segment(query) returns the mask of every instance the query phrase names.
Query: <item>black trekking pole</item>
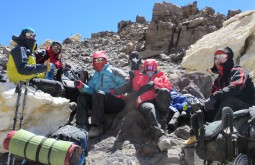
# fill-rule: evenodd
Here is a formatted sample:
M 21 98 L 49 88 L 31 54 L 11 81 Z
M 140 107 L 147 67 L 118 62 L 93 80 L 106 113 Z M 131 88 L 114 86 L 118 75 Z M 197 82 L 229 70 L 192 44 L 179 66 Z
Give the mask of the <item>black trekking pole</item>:
M 19 125 L 19 129 L 21 129 L 23 119 L 24 115 L 24 111 L 26 103 L 26 98 L 28 89 L 29 81 L 26 81 L 26 85 L 23 98 L 22 109 L 20 119 Z
M 17 85 L 15 91 L 15 93 L 17 93 L 16 105 L 15 108 L 13 122 L 14 120 L 13 125 L 13 130 L 15 130 L 16 126 L 18 111 L 21 94 L 22 88 L 22 81 L 20 81 Z M 8 158 L 8 165 L 10 165 L 10 164 L 12 157 L 11 153 L 9 151 Z M 14 162 L 13 163 L 14 165 Z

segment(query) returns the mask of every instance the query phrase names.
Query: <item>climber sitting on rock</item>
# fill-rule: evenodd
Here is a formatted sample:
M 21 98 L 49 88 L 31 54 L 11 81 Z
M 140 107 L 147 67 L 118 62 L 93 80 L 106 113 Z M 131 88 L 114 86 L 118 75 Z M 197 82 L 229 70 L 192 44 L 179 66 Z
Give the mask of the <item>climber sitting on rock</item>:
M 96 137 L 102 134 L 103 132 L 104 118 L 104 114 L 116 114 L 122 111 L 125 106 L 125 101 L 121 95 L 126 92 L 126 74 L 122 70 L 109 65 L 107 55 L 106 57 L 106 52 L 102 51 L 97 51 L 92 55 L 93 66 L 95 70 L 87 84 L 85 84 L 79 80 L 74 80 L 74 84 L 76 88 L 78 88 L 81 93 L 77 98 L 77 104 L 76 125 L 85 129 L 88 130 L 88 137 Z M 88 110 L 91 109 L 91 124 L 92 126 L 89 130 L 89 125 L 88 116 L 89 118 Z
M 168 79 L 164 73 L 158 70 L 158 62 L 153 59 L 148 59 L 144 61 L 144 67 L 142 71 L 139 71 L 138 66 L 135 68 L 131 66 L 131 70 L 134 70 L 134 74 L 130 78 L 130 82 L 134 91 L 136 91 L 137 95 L 136 105 L 138 109 L 142 114 L 149 122 L 150 127 L 155 137 L 158 138 L 158 147 L 162 150 L 166 150 L 170 148 L 171 144 L 170 140 L 168 138 L 165 133 L 167 129 L 167 119 L 169 110 L 169 106 L 171 99 L 169 92 L 171 90 L 172 86 Z M 140 60 L 138 53 L 137 52 L 130 55 L 130 60 L 134 62 L 132 65 L 136 65 L 134 61 Z
M 7 74 L 10 82 L 12 82 L 16 83 L 20 81 L 26 81 L 39 76 L 40 73 L 43 73 L 47 71 L 50 71 L 51 67 L 50 63 L 47 61 L 44 63 L 40 64 L 36 64 L 36 62 L 35 58 L 33 54 L 37 46 L 35 37 L 36 37 L 34 29 L 30 27 L 29 27 L 22 30 L 20 35 L 19 36 L 13 35 L 12 40 L 17 43 L 17 46 L 13 49 L 11 50 L 9 58 L 7 65 Z

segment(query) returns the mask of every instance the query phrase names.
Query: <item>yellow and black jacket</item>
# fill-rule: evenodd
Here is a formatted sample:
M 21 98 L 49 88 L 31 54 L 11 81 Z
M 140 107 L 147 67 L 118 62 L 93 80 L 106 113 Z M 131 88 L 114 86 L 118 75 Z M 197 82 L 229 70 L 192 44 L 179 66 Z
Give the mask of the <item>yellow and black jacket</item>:
M 7 65 L 7 75 L 9 79 L 10 83 L 11 82 L 17 83 L 16 82 L 29 80 L 35 77 L 38 77 L 40 73 L 42 73 L 46 72 L 47 68 L 45 64 L 36 64 L 36 60 L 34 56 L 33 57 L 33 52 L 36 46 L 36 44 L 37 43 L 33 42 L 30 47 L 26 46 L 22 46 L 22 44 L 18 43 L 18 45 L 13 49 L 11 51 Z

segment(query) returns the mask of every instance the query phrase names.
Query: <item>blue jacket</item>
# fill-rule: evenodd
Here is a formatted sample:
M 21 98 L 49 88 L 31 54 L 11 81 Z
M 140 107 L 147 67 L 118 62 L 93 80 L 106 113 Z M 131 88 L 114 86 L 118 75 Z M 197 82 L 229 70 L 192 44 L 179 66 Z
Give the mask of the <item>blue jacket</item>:
M 126 87 L 127 82 L 125 78 L 126 78 L 126 74 L 121 70 L 117 68 L 113 67 L 106 63 L 100 72 L 96 71 L 92 74 L 91 79 L 89 80 L 87 86 L 85 83 L 84 86 L 81 91 L 89 94 L 93 94 L 96 91 L 100 90 L 107 93 L 110 93 L 110 89 L 113 89 L 115 95 L 119 95 L 125 93 L 127 90 L 127 85 Z
M 169 109 L 175 112 L 180 111 L 180 112 L 184 110 L 189 113 L 190 113 L 191 109 L 191 108 L 188 104 L 186 100 L 187 100 L 187 96 L 183 95 L 180 94 L 173 89 L 170 91 L 171 95 L 172 101 L 169 108 L 171 108 Z

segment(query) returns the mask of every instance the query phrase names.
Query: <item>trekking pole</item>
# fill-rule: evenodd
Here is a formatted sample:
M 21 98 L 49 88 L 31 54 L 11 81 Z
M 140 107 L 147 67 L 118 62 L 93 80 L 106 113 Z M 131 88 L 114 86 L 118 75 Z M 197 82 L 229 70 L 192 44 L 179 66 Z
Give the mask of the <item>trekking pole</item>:
M 26 85 L 23 98 L 22 109 L 20 119 L 19 125 L 19 129 L 21 129 L 21 127 L 24 115 L 24 111 L 26 103 L 26 98 L 28 89 L 29 81 L 26 81 Z
M 28 90 L 29 82 L 27 79 L 26 84 L 26 85 L 24 93 L 22 105 L 22 109 L 19 123 L 19 129 L 21 129 L 23 119 L 24 115 L 24 111 L 26 103 L 26 98 Z M 22 165 L 24 165 L 26 161 L 26 160 L 25 158 L 22 162 Z M 13 158 L 13 165 L 14 165 L 15 161 L 15 158 Z
M 16 126 L 18 111 L 21 94 L 22 88 L 22 81 L 20 81 L 17 85 L 15 91 L 16 94 L 17 92 L 16 106 L 15 108 L 13 122 L 14 120 L 13 125 L 13 129 L 11 130 L 15 130 Z M 10 152 L 9 151 L 8 158 L 8 165 L 10 165 L 10 164 L 12 157 Z

